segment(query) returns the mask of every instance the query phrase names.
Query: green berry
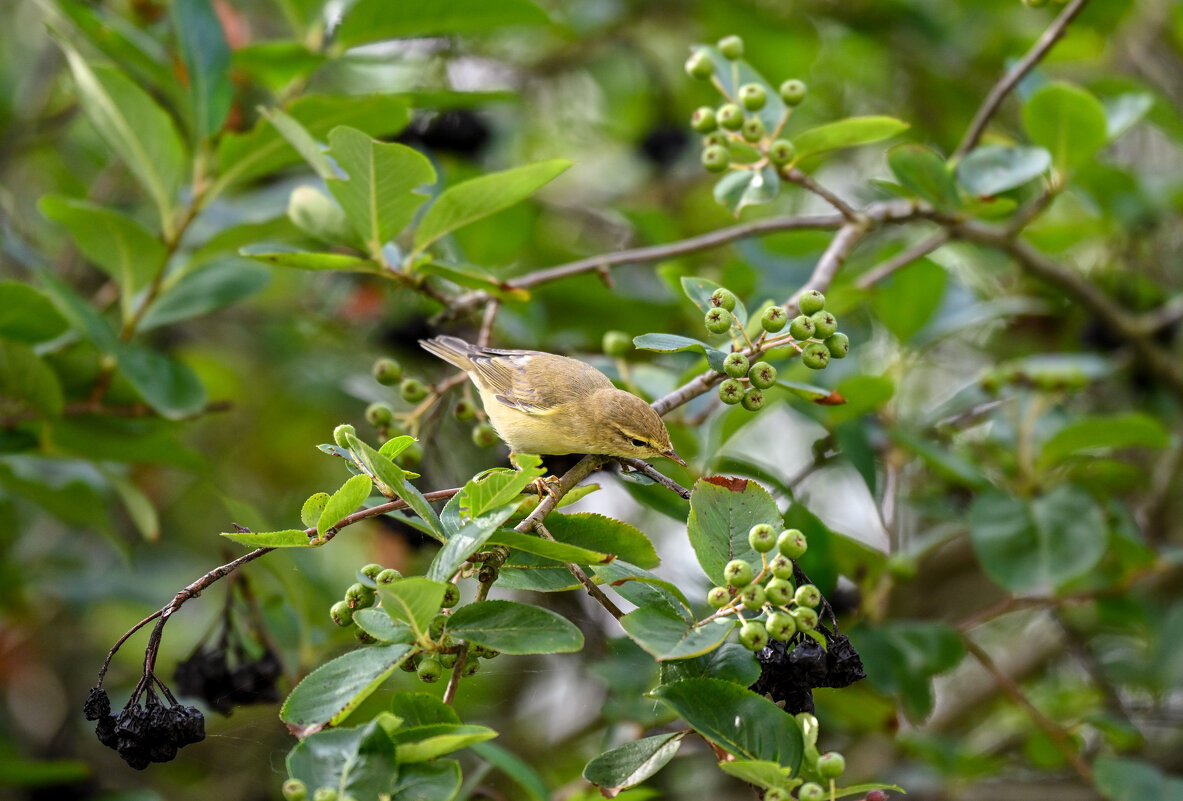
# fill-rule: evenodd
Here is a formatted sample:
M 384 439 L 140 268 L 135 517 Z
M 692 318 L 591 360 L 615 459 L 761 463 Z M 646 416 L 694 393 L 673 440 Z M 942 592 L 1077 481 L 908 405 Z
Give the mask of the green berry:
M 339 447 L 348 449 L 350 446 L 346 435 L 356 436 L 356 431 L 353 425 L 347 424 L 337 425 L 333 432 L 333 439 Z
M 765 106 L 767 99 L 766 91 L 760 84 L 750 83 L 741 87 L 739 91 L 738 96 L 744 108 L 750 111 L 757 111 Z
M 615 330 L 604 333 L 602 340 L 602 350 L 605 355 L 616 358 L 622 358 L 628 356 L 633 350 L 633 345 L 632 338 L 626 333 L 622 331 Z
M 731 155 L 729 150 L 726 146 L 720 145 L 711 145 L 703 150 L 701 158 L 702 165 L 710 172 L 721 172 L 726 170 L 730 164 Z
M 765 623 L 766 628 L 769 634 L 772 638 L 783 642 L 789 640 L 796 634 L 797 628 L 794 618 L 786 612 L 776 611 L 769 615 Z
M 822 310 L 811 315 L 811 319 L 814 324 L 816 338 L 823 340 L 833 335 L 837 330 L 837 321 L 833 314 L 827 311 Z
M 909 581 L 915 578 L 918 572 L 918 564 L 914 557 L 901 553 L 897 553 L 888 558 L 885 566 L 889 575 L 898 580 L 903 581 Z
M 779 553 L 789 559 L 798 559 L 807 551 L 807 542 L 803 533 L 797 529 L 788 529 L 780 533 L 777 542 L 777 546 Z
M 692 115 L 690 123 L 691 127 L 696 131 L 700 133 L 707 134 L 716 130 L 718 126 L 715 110 L 708 106 L 702 106 L 695 110 Z
M 848 336 L 844 333 L 838 332 L 825 339 L 824 343 L 830 353 L 832 358 L 839 359 L 845 358 L 849 351 L 850 345 Z
M 420 661 L 417 670 L 417 675 L 420 681 L 427 683 L 433 683 L 441 677 L 443 671 L 443 667 L 440 661 L 434 657 L 429 657 Z
M 282 793 L 285 801 L 305 801 L 307 794 L 307 788 L 304 782 L 298 779 L 289 779 L 282 784 Z
M 811 608 L 815 608 L 821 603 L 822 597 L 820 591 L 817 587 L 811 584 L 804 584 L 797 588 L 794 597 L 795 604 Z
M 331 606 L 330 611 L 330 616 L 335 625 L 342 627 L 349 626 L 352 622 L 352 610 L 349 604 L 345 601 L 338 601 Z
M 789 792 L 782 788 L 777 787 L 768 789 L 764 794 L 763 801 L 793 801 Z
M 796 106 L 800 104 L 806 96 L 807 88 L 804 82 L 796 79 L 789 79 L 782 83 L 779 89 L 779 93 L 783 101 L 790 106 Z
M 402 575 L 398 570 L 391 568 L 386 568 L 376 575 L 375 580 L 377 584 L 389 584 L 403 577 Z
M 742 378 L 748 374 L 749 364 L 747 357 L 743 354 L 738 352 L 732 352 L 724 359 L 724 372 L 733 378 Z
M 809 339 L 813 337 L 815 332 L 815 327 L 813 321 L 809 316 L 802 314 L 794 318 L 790 324 L 789 329 L 790 335 L 795 339 L 801 341 Z
M 482 422 L 472 428 L 472 441 L 479 447 L 491 447 L 497 444 L 499 438 L 496 431 L 490 424 Z
M 442 614 L 436 614 L 429 623 L 429 633 L 431 637 L 438 640 L 442 635 L 448 620 L 448 615 Z
M 742 57 L 744 53 L 744 41 L 738 36 L 734 35 L 730 35 L 719 40 L 717 44 L 719 50 L 726 59 L 731 60 L 736 60 Z
M 457 421 L 465 422 L 474 419 L 476 412 L 475 404 L 470 400 L 466 398 L 462 398 L 455 403 L 453 410 L 453 415 Z
M 706 313 L 704 319 L 704 324 L 708 331 L 715 334 L 723 334 L 730 330 L 733 318 L 731 312 L 725 310 L 720 308 L 711 308 Z
M 794 577 L 794 568 L 792 560 L 782 554 L 778 554 L 769 564 L 774 577 L 788 581 Z
M 752 366 L 748 373 L 748 377 L 751 384 L 758 389 L 767 389 L 771 387 L 775 384 L 777 376 L 777 369 L 769 363 L 761 361 Z
M 359 627 L 354 630 L 356 640 L 363 644 L 372 644 L 378 641 L 376 638 L 364 630 Z
M 812 315 L 823 310 L 825 305 L 826 300 L 824 294 L 816 290 L 808 290 L 802 294 L 798 300 L 798 306 L 802 314 L 808 315 Z
M 479 661 L 477 658 L 471 656 L 466 659 L 464 667 L 462 670 L 462 676 L 469 677 L 478 672 L 480 666 Z
M 449 582 L 446 586 L 444 597 L 441 603 L 441 608 L 448 608 L 453 606 L 460 601 L 460 591 L 458 586 Z
M 712 77 L 714 73 L 714 63 L 710 55 L 706 52 L 702 50 L 696 50 L 688 59 L 685 64 L 685 68 L 688 75 L 693 78 L 700 80 L 706 80 Z
M 710 302 L 712 306 L 722 308 L 729 312 L 734 310 L 737 302 L 737 297 L 728 289 L 721 287 L 714 291 L 710 297 Z
M 759 117 L 753 116 L 744 121 L 741 130 L 741 134 L 746 141 L 752 143 L 758 142 L 765 134 L 766 130 L 762 121 Z
M 325 786 L 317 789 L 312 796 L 313 801 L 338 801 L 338 790 L 332 787 Z
M 824 801 L 828 798 L 828 794 L 822 786 L 814 782 L 809 782 L 802 785 L 798 790 L 798 797 L 799 801 Z
M 744 587 L 750 584 L 753 578 L 753 568 L 749 563 L 743 560 L 738 559 L 729 561 L 724 569 L 723 574 L 726 581 L 730 586 L 737 587 Z
M 845 760 L 842 754 L 835 752 L 829 752 L 820 756 L 817 761 L 817 769 L 819 774 L 826 779 L 836 779 L 842 775 L 845 770 Z
M 761 553 L 765 553 L 773 550 L 776 546 L 776 533 L 772 526 L 765 524 L 757 524 L 750 529 L 749 534 L 749 543 L 754 550 Z
M 725 587 L 714 587 L 707 593 L 707 601 L 710 606 L 716 609 L 724 608 L 730 602 L 731 596 L 729 590 Z
M 418 403 L 428 396 L 428 391 L 422 382 L 414 378 L 405 378 L 400 385 L 400 393 L 402 398 L 409 403 Z
M 722 128 L 734 131 L 738 130 L 743 126 L 744 120 L 744 114 L 742 109 L 737 104 L 731 103 L 726 103 L 720 107 L 716 113 L 718 123 Z
M 379 428 L 389 425 L 393 419 L 393 412 L 389 407 L 381 403 L 373 403 L 368 406 L 365 412 L 365 417 L 368 423 Z
M 744 588 L 740 594 L 741 601 L 747 610 L 758 613 L 763 607 L 766 601 L 765 594 L 763 587 L 757 583 L 753 583 Z
M 488 648 L 483 648 L 482 651 L 481 658 L 488 659 L 492 659 L 498 657 L 500 654 L 500 652 L 494 649 Z
M 374 603 L 375 597 L 375 593 L 373 589 L 359 582 L 353 584 L 347 589 L 344 600 L 349 605 L 350 609 L 356 609 L 369 607 Z
M 830 354 L 825 345 L 821 343 L 812 342 L 806 344 L 802 351 L 802 362 L 806 367 L 816 370 L 824 369 L 828 365 L 830 358 Z
M 703 137 L 702 144 L 704 148 L 715 146 L 721 146 L 725 148 L 729 146 L 729 139 L 727 135 L 721 132 L 716 131 Z
M 751 387 L 745 391 L 742 401 L 743 408 L 753 412 L 758 411 L 765 405 L 765 397 L 763 391 L 755 387 Z
M 395 458 L 395 462 L 400 466 L 406 468 L 411 468 L 418 464 L 422 459 L 424 452 L 422 446 L 417 442 L 413 442 L 407 447 Z
M 719 390 L 719 397 L 722 402 L 729 405 L 733 405 L 739 403 L 743 399 L 744 391 L 744 385 L 736 379 L 730 378 L 720 383 Z
M 795 155 L 795 147 L 789 140 L 781 139 L 777 139 L 769 146 L 768 153 L 770 159 L 774 165 L 781 166 L 792 161 Z
M 794 618 L 798 629 L 802 631 L 809 631 L 815 629 L 818 624 L 819 620 L 816 610 L 810 607 L 798 606 L 793 609 L 791 613 Z
M 373 581 L 376 581 L 376 577 L 384 569 L 382 565 L 375 563 L 371 563 L 362 567 L 359 571 L 361 575 Z
M 794 598 L 793 584 L 785 578 L 773 577 L 765 586 L 765 592 L 768 602 L 776 606 L 782 606 L 786 605 Z
M 419 652 L 414 652 L 398 664 L 400 669 L 406 672 L 416 672 L 420 657 L 421 656 Z
M 752 651 L 758 651 L 767 646 L 769 638 L 768 633 L 764 625 L 757 621 L 748 621 L 740 628 L 739 639 L 740 643 L 746 648 Z
M 403 372 L 402 366 L 396 361 L 390 358 L 383 358 L 376 360 L 372 367 L 372 375 L 378 383 L 386 386 L 390 386 L 399 382 L 402 376 Z
M 457 660 L 457 653 L 441 653 L 438 657 L 441 665 L 444 670 L 449 670 L 453 668 Z
M 788 320 L 786 310 L 781 306 L 769 306 L 763 313 L 761 319 L 761 327 L 766 331 L 770 333 L 777 333 L 784 328 Z

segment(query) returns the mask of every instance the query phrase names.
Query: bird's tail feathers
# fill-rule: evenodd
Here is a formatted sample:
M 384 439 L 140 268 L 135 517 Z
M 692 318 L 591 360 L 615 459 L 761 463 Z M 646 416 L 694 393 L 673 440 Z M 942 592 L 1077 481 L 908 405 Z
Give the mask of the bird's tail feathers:
M 427 351 L 463 370 L 473 370 L 472 356 L 480 354 L 480 349 L 473 345 L 459 338 L 450 336 L 439 336 L 426 340 L 420 340 L 419 344 Z

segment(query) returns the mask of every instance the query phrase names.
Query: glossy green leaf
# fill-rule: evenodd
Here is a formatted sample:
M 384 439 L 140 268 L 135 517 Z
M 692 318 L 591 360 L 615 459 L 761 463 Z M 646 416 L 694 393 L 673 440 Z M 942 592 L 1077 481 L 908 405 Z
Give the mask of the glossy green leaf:
M 72 327 L 104 353 L 110 353 L 119 347 L 119 341 L 112 326 L 97 310 L 71 287 L 59 278 L 48 271 L 40 270 L 38 276 L 46 295 L 60 314 Z
M 290 693 L 280 710 L 280 718 L 296 736 L 305 737 L 321 730 L 327 725 L 337 725 L 384 682 L 412 652 L 412 646 L 402 643 L 363 647 L 326 662 L 306 676 Z
M 53 6 L 77 27 L 77 33 L 116 64 L 126 69 L 131 77 L 145 87 L 151 87 L 179 105 L 182 97 L 176 74 L 172 68 L 171 54 L 162 41 L 147 35 L 131 21 L 114 9 L 71 0 L 67 2 L 56 2 Z
M 563 653 L 579 651 L 583 646 L 584 638 L 578 628 L 564 618 L 549 610 L 527 604 L 499 600 L 476 602 L 460 607 L 447 620 L 444 631 L 457 640 L 465 640 L 509 654 Z
M 727 637 L 738 623 L 730 617 L 699 626 L 689 625 L 685 619 L 663 607 L 648 607 L 638 609 L 624 616 L 620 622 L 626 633 L 642 648 L 659 661 L 683 659 L 700 656 L 717 648 Z
M 303 738 L 288 754 L 286 764 L 289 777 L 303 781 L 308 788 L 328 787 L 336 790 L 339 798 L 376 798 L 392 791 L 399 771 L 396 758 L 395 745 L 391 740 L 388 732 L 397 726 L 397 720 L 388 713 L 383 713 L 363 726 L 315 732 Z
M 453 723 L 437 723 L 417 726 L 405 726 L 393 733 L 392 740 L 396 743 L 398 760 L 402 765 L 424 762 L 469 746 L 495 738 L 499 734 L 494 730 L 484 726 Z
M 643 568 L 655 568 L 661 563 L 653 545 L 641 531 L 631 524 L 591 512 L 558 514 L 554 512 L 546 518 L 546 526 L 557 541 L 592 549 L 599 552 L 615 554 L 618 559 Z
M 138 330 L 144 331 L 210 313 L 238 302 L 263 290 L 271 280 L 271 272 L 238 257 L 229 256 L 212 261 L 185 275 L 161 294 L 144 315 Z
M 697 657 L 665 662 L 661 665 L 661 683 L 666 684 L 683 679 L 700 677 L 721 679 L 748 688 L 760 678 L 761 666 L 754 652 L 735 642 L 726 642 L 710 652 Z
M 1044 147 L 986 145 L 975 148 L 957 165 L 957 177 L 970 193 L 982 197 L 989 197 L 1022 186 L 1044 174 L 1051 166 L 1052 156 Z
M 1158 420 L 1145 414 L 1132 413 L 1127 415 L 1104 416 L 1089 416 L 1074 420 L 1056 432 L 1044 444 L 1039 456 L 1040 464 L 1053 465 L 1075 455 L 1135 447 L 1162 448 L 1169 444 L 1169 433 Z
M 416 727 L 442 723 L 457 724 L 462 723 L 461 719 L 452 706 L 445 703 L 435 696 L 424 692 L 399 692 L 392 698 L 390 711 L 402 720 L 402 725 L 406 727 Z
M 204 385 L 194 371 L 183 363 L 169 356 L 134 343 L 119 344 L 114 354 L 119 368 L 129 382 L 150 406 L 163 416 L 171 419 L 182 418 L 196 413 L 205 407 L 207 397 Z
M 368 258 L 339 253 L 313 252 L 293 249 L 287 250 L 275 250 L 271 245 L 248 246 L 239 251 L 242 256 L 275 266 L 317 271 L 335 271 L 380 274 L 386 270 L 378 263 Z
M 620 559 L 610 564 L 595 566 L 593 570 L 595 576 L 607 583 L 624 598 L 639 607 L 658 607 L 667 609 L 688 623 L 693 622 L 694 616 L 688 600 L 677 586 L 652 574 L 641 568 Z
M 539 537 L 506 530 L 501 530 L 493 535 L 488 542 L 505 546 L 559 561 L 583 565 L 604 564 L 612 561 L 616 556 L 565 543 L 543 539 Z
M 474 178 L 446 189 L 434 200 L 421 220 L 415 233 L 414 244 L 416 250 L 422 250 L 445 235 L 472 222 L 495 213 L 524 200 L 570 167 L 572 162 L 562 159 L 552 159 Z
M 468 482 L 456 497 L 456 503 L 462 522 L 479 517 L 509 504 L 516 504 L 523 492 L 538 478 L 546 474 L 538 457 L 523 454 L 517 456 L 520 469 L 494 468 L 486 471 Z
M 190 110 L 195 140 L 201 140 L 214 135 L 222 128 L 230 108 L 234 93 L 229 74 L 231 54 L 222 25 L 210 0 L 173 0 L 170 6 L 171 16 L 187 78 Z
M 931 712 L 933 705 L 932 677 L 956 667 L 964 656 L 964 649 L 958 632 L 947 624 L 929 622 L 894 621 L 872 626 L 861 626 L 848 633 L 861 657 L 871 685 L 881 692 L 899 697 L 909 718 L 919 723 Z
M 583 776 L 586 780 L 609 790 L 617 790 L 637 785 L 654 775 L 673 759 L 681 745 L 686 732 L 675 732 L 643 738 L 626 743 L 601 754 L 590 761 L 583 770 Z
M 781 181 L 774 166 L 768 165 L 757 170 L 751 169 L 739 169 L 728 172 L 716 184 L 713 191 L 715 201 L 738 217 L 745 207 L 773 202 L 779 196 Z
M 448 581 L 472 554 L 478 552 L 505 521 L 514 513 L 515 507 L 511 505 L 506 505 L 463 523 L 456 530 L 448 530 L 449 525 L 445 515 L 441 515 L 441 526 L 448 534 L 446 543 L 437 553 L 428 570 L 427 577 L 437 581 Z
M 325 152 L 324 148 L 299 121 L 278 109 L 261 109 L 261 113 L 288 142 L 321 179 L 337 178 L 338 174 Z
M 442 583 L 419 576 L 415 576 L 396 580 L 388 584 L 379 585 L 377 592 L 383 608 L 391 618 L 410 626 L 418 638 L 425 639 L 429 636 L 428 630 L 432 620 L 439 612 L 447 587 Z
M 442 537 L 442 526 L 434 510 L 418 490 L 408 480 L 408 473 L 391 461 L 415 440 L 411 437 L 405 436 L 393 438 L 384 444 L 381 451 L 376 451 L 353 435 L 346 435 L 352 451 L 373 477 L 400 498 L 408 503 L 437 539 Z
M 429 762 L 403 765 L 399 767 L 397 778 L 394 783 L 393 791 L 389 797 L 390 801 L 454 801 L 461 788 L 462 778 L 459 764 L 453 760 L 438 760 Z
M 33 344 L 55 338 L 65 332 L 69 324 L 44 294 L 29 285 L 13 281 L 0 281 L 0 338 Z
M 61 414 L 63 406 L 63 391 L 56 373 L 27 345 L 0 339 L 0 407 L 9 410 L 14 405 L 25 408 L 39 417 L 55 417 Z
M 278 531 L 256 532 L 222 532 L 221 536 L 229 540 L 252 549 L 261 547 L 276 548 L 300 548 L 313 547 L 317 543 L 309 537 L 306 531 L 302 529 L 291 529 Z
M 290 40 L 255 41 L 233 51 L 231 68 L 248 76 L 253 82 L 258 83 L 278 94 L 294 81 L 306 77 L 326 61 L 324 54 L 310 50 L 304 43 Z
M 796 772 L 802 760 L 803 742 L 800 728 L 795 720 L 772 702 L 751 691 L 729 682 L 710 678 L 691 678 L 659 686 L 652 694 L 672 709 L 701 735 L 730 753 L 740 758 L 773 762 Z
M 756 524 L 767 523 L 778 526 L 782 519 L 776 503 L 766 489 L 751 480 L 722 476 L 709 476 L 695 482 L 690 501 L 691 508 L 687 524 L 689 538 L 701 567 L 715 585 L 724 585 L 723 567 L 732 559 L 744 559 L 756 568 L 761 564 L 761 556 L 751 548 L 748 539 L 750 529 Z
M 690 351 L 701 353 L 707 356 L 708 362 L 713 369 L 721 371 L 727 354 L 707 344 L 693 338 L 672 334 L 658 333 L 642 334 L 634 338 L 633 342 L 636 349 L 664 353 Z
M 909 124 L 889 116 L 863 116 L 843 119 L 803 131 L 792 137 L 798 161 L 812 155 L 836 149 L 864 145 L 888 139 L 908 129 Z
M 353 620 L 357 627 L 382 643 L 395 643 L 414 644 L 417 639 L 412 627 L 395 620 L 381 608 L 365 608 L 354 611 Z
M 931 319 L 938 308 L 944 295 L 947 279 L 945 269 L 930 260 L 922 258 L 897 271 L 886 280 L 876 284 L 872 290 L 871 304 L 879 320 L 902 342 L 907 342 Z
M 360 0 L 349 8 L 336 33 L 336 40 L 341 47 L 348 47 L 388 39 L 474 33 L 508 25 L 539 25 L 548 23 L 547 15 L 530 0 L 501 0 L 492 4 L 478 0 L 452 0 L 446 3 L 422 3 L 393 5 L 385 0 Z
M 1023 124 L 1028 136 L 1032 142 L 1045 148 L 1051 153 L 1054 165 L 1060 170 L 1082 166 L 1091 159 L 1109 140 L 1105 110 L 1099 101 L 1084 89 L 1063 82 L 1052 82 L 1043 86 L 1028 98 L 1022 109 Z
M 527 801 L 550 801 L 551 795 L 546 784 L 532 767 L 520 758 L 505 748 L 491 742 L 474 744 L 469 750 L 513 780 L 524 793 Z
M 887 158 L 888 165 L 900 184 L 911 190 L 918 197 L 941 209 L 956 209 L 961 205 L 956 184 L 944 158 L 931 148 L 915 143 L 907 143 L 895 147 L 888 151 Z
M 302 506 L 301 511 L 301 520 L 307 528 L 312 528 L 316 526 L 329 499 L 328 493 L 322 492 L 318 492 L 309 497 Z
M 790 780 L 790 771 L 775 762 L 756 760 L 739 760 L 718 762 L 719 768 L 726 773 L 748 783 L 765 789 L 780 788 L 788 788 L 797 784 L 801 780 Z
M 327 531 L 344 518 L 355 511 L 371 495 L 372 483 L 370 476 L 366 475 L 357 475 L 350 478 L 335 492 L 329 498 L 317 523 L 317 537 L 322 539 Z

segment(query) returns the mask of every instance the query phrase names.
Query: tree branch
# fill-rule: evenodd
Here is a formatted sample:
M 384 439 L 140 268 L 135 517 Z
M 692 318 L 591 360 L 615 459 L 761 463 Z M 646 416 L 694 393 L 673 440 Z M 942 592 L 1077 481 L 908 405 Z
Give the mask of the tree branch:
M 625 615 L 590 578 L 579 565 L 572 563 L 564 563 L 565 566 L 587 591 L 590 596 L 596 601 L 618 621 Z M 533 525 L 534 530 L 543 538 L 553 542 L 555 539 L 546 528 L 542 520 L 536 520 Z
M 867 289 L 897 271 L 935 251 L 949 241 L 950 237 L 948 231 L 942 230 L 932 236 L 917 243 L 911 247 L 880 263 L 861 276 L 855 283 L 856 287 L 860 289 Z
M 616 461 L 645 475 L 662 486 L 674 492 L 683 498 L 689 500 L 691 492 L 663 474 L 647 462 L 643 460 L 629 457 L 616 457 Z
M 821 198 L 836 209 L 848 222 L 857 222 L 860 218 L 860 214 L 842 199 L 798 168 L 794 167 L 781 173 L 784 178 L 798 185 Z

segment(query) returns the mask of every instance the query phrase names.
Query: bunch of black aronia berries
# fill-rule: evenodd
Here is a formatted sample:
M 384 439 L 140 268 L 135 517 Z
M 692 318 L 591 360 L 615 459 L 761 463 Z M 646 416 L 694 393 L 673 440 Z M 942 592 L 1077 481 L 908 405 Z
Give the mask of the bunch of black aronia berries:
M 83 709 L 87 721 L 97 721 L 95 732 L 101 743 L 117 751 L 122 759 L 132 768 L 142 770 L 153 762 L 168 762 L 175 758 L 179 748 L 202 741 L 205 736 L 205 722 L 202 713 L 196 707 L 179 705 L 166 686 L 150 673 L 143 679 L 122 710 L 113 716 L 107 692 L 100 685 L 92 688 Z M 152 684 L 158 685 L 168 704 L 161 701 Z

